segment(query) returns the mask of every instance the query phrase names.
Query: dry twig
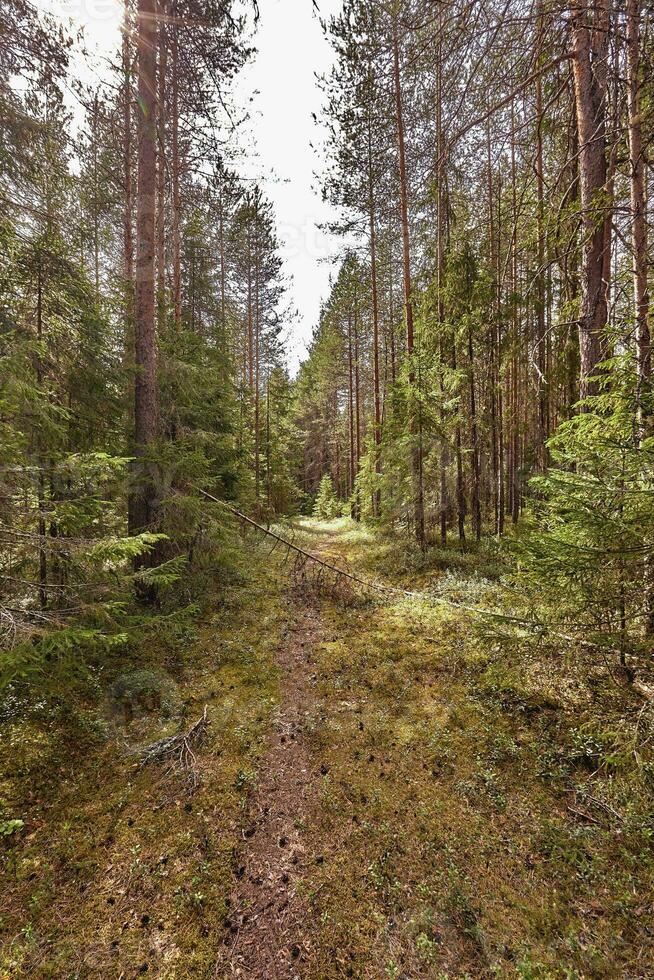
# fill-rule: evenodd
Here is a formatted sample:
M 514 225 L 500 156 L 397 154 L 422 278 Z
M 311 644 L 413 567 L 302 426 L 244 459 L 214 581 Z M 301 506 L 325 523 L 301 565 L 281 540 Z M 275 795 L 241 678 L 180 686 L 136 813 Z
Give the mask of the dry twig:
M 169 770 L 176 768 L 180 769 L 185 775 L 187 781 L 189 792 L 195 792 L 199 785 L 199 778 L 197 770 L 197 761 L 193 749 L 201 744 L 205 739 L 209 723 L 206 704 L 202 716 L 186 731 L 160 740 L 152 744 L 141 752 L 141 760 L 139 765 L 141 769 L 152 763 L 165 761 L 169 761 Z

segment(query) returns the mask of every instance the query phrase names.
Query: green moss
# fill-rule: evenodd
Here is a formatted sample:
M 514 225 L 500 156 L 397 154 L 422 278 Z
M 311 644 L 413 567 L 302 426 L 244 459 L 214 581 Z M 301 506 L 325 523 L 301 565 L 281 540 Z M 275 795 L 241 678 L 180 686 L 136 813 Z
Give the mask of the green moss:
M 353 977 L 592 978 L 654 974 L 654 945 L 650 932 L 654 875 L 649 715 L 600 683 L 598 667 L 544 650 L 504 648 L 474 632 L 463 613 L 406 598 L 349 605 L 313 595 L 321 616 L 321 642 L 310 654 L 315 705 L 305 727 L 314 771 L 321 773 L 316 802 L 302 826 L 307 853 L 320 854 L 298 886 L 307 906 L 301 967 L 307 980 Z M 209 704 L 210 738 L 199 754 L 202 788 L 189 799 L 179 777 L 155 766 L 140 772 L 125 749 L 123 730 L 104 732 L 92 721 L 51 719 L 8 730 L 2 749 L 1 819 L 24 819 L 2 854 L 7 884 L 0 909 L 4 942 L 0 956 L 0 978 L 135 975 L 144 965 L 153 976 L 213 978 L 249 794 L 257 784 L 262 742 L 279 695 L 273 654 L 293 613 L 285 588 L 286 567 L 270 572 L 253 563 L 250 579 L 233 585 L 193 632 L 162 643 L 147 635 L 131 670 L 163 670 L 175 683 L 184 725 Z M 296 521 L 301 540 L 351 567 L 407 585 L 412 579 L 407 563 L 392 563 L 392 543 L 345 519 L 322 524 Z M 180 721 L 149 710 L 127 731 L 127 744 L 149 740 Z M 488 555 L 456 558 L 457 587 L 465 595 L 480 588 L 478 570 Z M 433 589 L 447 577 L 443 554 L 434 563 L 419 558 L 422 586 Z
M 220 945 L 232 878 L 233 857 L 250 782 L 243 774 L 256 772 L 258 750 L 278 694 L 273 655 L 285 621 L 280 578 L 255 567 L 250 581 L 229 591 L 214 613 L 209 612 L 184 649 L 176 648 L 175 683 L 166 671 L 171 665 L 154 638 L 148 636 L 139 652 L 142 668 L 124 676 L 139 683 L 121 685 L 148 692 L 162 690 L 182 715 L 172 726 L 190 724 L 208 704 L 211 725 L 208 742 L 197 754 L 202 786 L 189 798 L 182 777 L 156 764 L 140 772 L 124 747 L 149 741 L 166 731 L 168 710 L 147 701 L 143 715 L 108 739 L 87 738 L 72 746 L 70 727 L 33 721 L 5 742 L 3 794 L 26 823 L 19 839 L 1 855 L 9 885 L 4 890 L 0 928 L 5 939 L 0 954 L 0 977 L 135 976 L 147 963 L 149 976 L 209 977 Z M 13 752 L 20 756 L 19 767 L 10 766 Z

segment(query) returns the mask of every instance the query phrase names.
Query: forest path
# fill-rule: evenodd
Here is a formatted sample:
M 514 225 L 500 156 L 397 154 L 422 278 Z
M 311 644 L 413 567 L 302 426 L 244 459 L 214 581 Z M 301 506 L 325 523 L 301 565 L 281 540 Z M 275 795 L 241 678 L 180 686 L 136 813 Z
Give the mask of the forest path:
M 298 965 L 305 952 L 303 925 L 307 913 L 306 904 L 298 889 L 310 863 L 316 860 L 303 841 L 303 828 L 317 800 L 319 774 L 313 771 L 311 753 L 306 738 L 307 721 L 316 707 L 312 679 L 312 652 L 323 633 L 319 609 L 296 596 L 291 605 L 289 623 L 274 659 L 280 674 L 279 702 L 259 767 L 256 787 L 250 801 L 250 819 L 243 833 L 244 842 L 236 874 L 237 882 L 230 898 L 231 912 L 227 922 L 230 933 L 223 962 L 218 964 L 216 975 L 242 977 L 251 980 L 295 980 L 301 976 Z

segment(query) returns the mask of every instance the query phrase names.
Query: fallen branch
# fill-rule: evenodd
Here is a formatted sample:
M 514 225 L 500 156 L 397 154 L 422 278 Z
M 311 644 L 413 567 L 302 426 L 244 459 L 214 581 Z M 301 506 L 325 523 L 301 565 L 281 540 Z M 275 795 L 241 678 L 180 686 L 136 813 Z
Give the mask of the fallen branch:
M 193 749 L 201 744 L 205 739 L 209 723 L 206 704 L 202 716 L 187 731 L 159 740 L 141 751 L 140 770 L 153 763 L 168 761 L 171 769 L 176 767 L 182 770 L 185 774 L 190 792 L 194 792 L 199 784 L 199 777 L 197 771 L 197 761 Z
M 261 532 L 281 543 L 288 549 L 303 557 L 305 562 L 309 560 L 336 574 L 352 581 L 365 588 L 389 594 L 419 595 L 415 593 L 410 593 L 403 590 L 362 579 L 354 574 L 336 566 L 301 548 L 262 525 L 235 508 L 198 487 L 200 494 L 221 505 L 246 524 L 253 526 Z

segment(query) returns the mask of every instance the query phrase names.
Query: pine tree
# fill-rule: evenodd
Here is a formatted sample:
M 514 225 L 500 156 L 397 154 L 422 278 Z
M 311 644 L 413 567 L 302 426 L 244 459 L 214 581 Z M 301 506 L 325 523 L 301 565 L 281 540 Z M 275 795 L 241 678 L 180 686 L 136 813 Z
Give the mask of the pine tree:
M 313 511 L 313 516 L 318 519 L 323 520 L 331 520 L 338 516 L 340 511 L 340 507 L 336 496 L 331 478 L 329 474 L 325 474 L 321 480 L 315 500 Z

